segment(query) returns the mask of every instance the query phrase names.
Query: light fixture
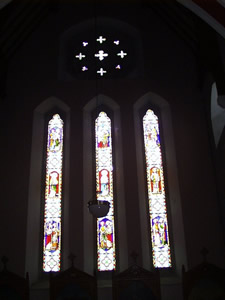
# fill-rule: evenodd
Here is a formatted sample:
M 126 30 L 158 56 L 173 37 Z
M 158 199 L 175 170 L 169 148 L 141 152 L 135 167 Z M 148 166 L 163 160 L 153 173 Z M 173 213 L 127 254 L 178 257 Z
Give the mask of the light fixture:
M 88 205 L 89 211 L 94 217 L 98 218 L 106 216 L 108 214 L 110 206 L 110 203 L 108 201 L 96 200 L 92 200 L 88 202 Z

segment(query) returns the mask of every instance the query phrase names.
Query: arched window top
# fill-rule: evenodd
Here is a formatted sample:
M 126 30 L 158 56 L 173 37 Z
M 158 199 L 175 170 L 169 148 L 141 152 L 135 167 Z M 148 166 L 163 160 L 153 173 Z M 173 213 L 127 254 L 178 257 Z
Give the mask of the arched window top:
M 108 213 L 105 217 L 99 218 L 97 220 L 97 245 L 98 267 L 98 271 L 110 271 L 115 270 L 116 265 L 115 248 L 115 236 L 114 213 L 113 185 L 113 170 L 112 147 L 111 121 L 105 112 L 101 111 L 96 119 L 95 123 L 96 155 L 96 194 L 97 200 L 104 200 L 110 202 L 110 209 Z
M 96 126 L 95 131 L 96 129 L 96 150 L 97 152 L 99 148 L 108 148 L 110 153 L 112 152 L 111 147 L 111 120 L 105 112 L 101 111 L 96 119 Z
M 146 163 L 147 185 L 149 208 L 149 212 L 151 231 L 153 263 L 154 267 L 159 268 L 167 268 L 171 267 L 171 258 L 169 238 L 167 213 L 164 176 L 162 156 L 160 140 L 160 135 L 158 118 L 151 109 L 148 109 L 143 118 L 144 143 Z
M 61 210 L 62 178 L 63 145 L 63 122 L 59 115 L 60 114 L 55 114 L 49 122 L 48 125 L 47 151 L 46 164 L 46 173 L 45 196 L 44 226 L 43 256 L 43 270 L 46 272 L 54 271 L 55 272 L 60 271 L 61 241 Z
M 63 129 L 63 121 L 60 116 L 59 114 L 54 114 L 52 118 L 49 122 L 48 127 L 48 145 L 47 149 L 52 152 L 57 152 L 61 150 L 62 150 Z M 54 145 L 49 143 L 52 142 L 53 142 L 53 137 L 55 137 L 55 141 Z
M 158 118 L 156 114 L 155 114 L 153 110 L 150 109 L 149 108 L 143 118 L 144 122 L 146 121 L 155 122 L 153 123 L 158 123 Z

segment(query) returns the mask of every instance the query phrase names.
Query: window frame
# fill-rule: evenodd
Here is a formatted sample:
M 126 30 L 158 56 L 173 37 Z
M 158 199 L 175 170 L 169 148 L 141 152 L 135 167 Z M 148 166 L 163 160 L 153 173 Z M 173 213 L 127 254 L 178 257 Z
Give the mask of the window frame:
M 141 115 L 142 117 L 148 108 L 152 109 L 159 119 L 160 129 L 160 135 L 162 143 L 162 150 L 164 174 L 166 188 L 168 224 L 170 237 L 172 268 L 166 269 L 159 269 L 161 274 L 165 280 L 169 277 L 175 282 L 177 277 L 181 276 L 182 265 L 187 266 L 186 244 L 184 230 L 182 206 L 180 192 L 175 148 L 174 135 L 171 110 L 168 101 L 157 94 L 151 92 L 147 92 L 135 101 L 133 107 L 136 151 L 138 188 L 139 208 L 140 218 L 142 221 L 140 225 L 142 250 L 142 263 L 143 267 L 149 270 L 153 270 L 152 253 L 150 234 L 149 216 L 146 203 L 148 198 L 147 193 L 145 160 L 143 132 L 143 125 Z
M 69 174 L 70 162 L 70 110 L 69 106 L 59 99 L 53 96 L 46 99 L 42 102 L 34 109 L 33 120 L 30 166 L 29 186 L 28 197 L 27 227 L 26 244 L 26 255 L 25 266 L 26 270 L 29 270 L 31 284 L 38 282 L 41 280 L 48 280 L 48 275 L 43 270 L 43 248 L 44 216 L 44 201 L 45 187 L 44 183 L 46 178 L 46 159 L 47 135 L 48 117 L 56 112 L 59 113 L 64 122 L 64 156 L 63 165 L 64 175 L 62 179 L 63 191 L 63 199 L 62 213 L 61 217 L 62 221 L 61 258 L 61 269 L 64 269 L 68 267 L 67 258 L 69 254 L 69 224 L 67 219 L 69 208 L 69 192 L 70 178 Z
M 164 139 L 164 133 L 161 114 L 159 108 L 154 105 L 147 104 L 139 110 L 139 116 L 142 130 L 141 134 L 142 140 L 142 154 L 144 167 L 145 189 L 146 206 L 148 222 L 149 226 L 148 227 L 148 232 L 150 239 L 150 246 L 151 264 L 151 268 L 156 269 L 156 268 L 160 270 L 160 273 L 165 273 L 165 274 L 169 271 L 174 271 L 174 262 L 175 260 L 173 248 L 173 240 L 171 215 L 170 204 L 170 198 L 168 186 L 167 163 Z M 153 253 L 152 244 L 151 237 L 152 239 L 151 232 L 150 216 L 149 209 L 150 209 L 149 205 L 149 201 L 147 181 L 147 164 L 145 154 L 144 134 L 143 125 L 143 119 L 149 109 L 153 111 L 154 115 L 156 115 L 158 119 L 159 132 L 160 138 L 160 147 L 162 158 L 162 163 L 164 182 L 165 201 L 168 229 L 169 239 L 170 251 L 171 267 L 159 268 L 153 266 Z
M 93 122 L 93 160 L 94 164 L 93 171 L 94 171 L 93 194 L 94 196 L 96 193 L 96 186 L 97 182 L 96 173 L 97 175 L 96 168 L 96 150 L 95 146 L 96 140 L 95 124 L 96 120 L 98 117 L 100 112 L 105 112 L 110 120 L 111 122 L 111 129 L 112 151 L 112 162 L 113 170 L 112 174 L 113 184 L 113 200 L 114 213 L 113 215 L 114 219 L 114 223 L 115 249 L 115 269 L 111 270 L 103 270 L 105 271 L 98 270 L 98 250 L 97 243 L 95 243 L 96 245 L 96 249 L 95 253 L 96 257 L 95 259 L 96 265 L 96 271 L 101 273 L 108 272 L 113 272 L 117 270 L 118 257 L 117 242 L 117 231 L 118 233 L 117 226 L 117 204 L 116 189 L 117 191 L 116 184 L 116 168 L 113 168 L 116 164 L 114 136 L 114 115 L 112 110 L 105 105 L 101 104 L 96 109 L 92 114 Z M 96 237 L 95 241 L 97 241 L 97 221 L 96 224 Z
M 45 222 L 44 218 L 45 212 L 45 208 L 46 200 L 45 196 L 46 186 L 46 180 L 47 170 L 46 172 L 47 164 L 47 158 L 48 158 L 47 154 L 48 132 L 48 126 L 50 121 L 56 113 L 57 114 L 58 114 L 63 122 L 63 141 L 62 164 L 62 169 L 61 174 L 62 172 L 61 193 L 61 218 L 60 216 L 61 221 L 60 244 L 60 266 L 59 271 L 55 271 L 58 272 L 62 271 L 63 265 L 62 254 L 64 249 L 63 244 L 63 234 L 64 220 L 63 216 L 64 204 L 64 188 L 65 180 L 64 182 L 65 159 L 65 155 L 67 146 L 65 142 L 65 137 L 66 129 L 67 125 L 65 112 L 60 109 L 56 107 L 54 107 L 54 108 L 47 112 L 44 117 L 44 124 L 45 122 L 44 129 L 44 145 L 43 149 L 42 178 L 42 189 L 41 214 L 42 222 L 40 236 L 40 240 L 42 241 L 42 245 L 40 259 L 40 263 L 42 270 L 43 274 L 48 273 L 53 271 L 48 272 L 43 270 L 44 261 L 44 226 Z
M 83 109 L 83 179 L 86 184 L 83 192 L 84 207 L 92 199 L 96 191 L 95 155 L 95 121 L 98 110 L 104 110 L 111 119 L 112 134 L 113 168 L 113 181 L 114 197 L 116 200 L 114 203 L 114 212 L 117 218 L 115 223 L 116 241 L 116 270 L 124 269 L 128 267 L 126 223 L 125 206 L 123 165 L 122 150 L 122 138 L 120 114 L 120 107 L 113 99 L 103 94 L 99 94 L 86 103 Z M 83 225 L 84 231 L 90 233 L 88 237 L 84 235 L 84 271 L 91 274 L 97 273 L 100 279 L 109 279 L 111 271 L 104 271 L 98 272 L 96 266 L 97 266 L 97 250 L 96 239 L 97 241 L 96 223 L 93 219 L 88 210 L 84 210 L 84 216 Z

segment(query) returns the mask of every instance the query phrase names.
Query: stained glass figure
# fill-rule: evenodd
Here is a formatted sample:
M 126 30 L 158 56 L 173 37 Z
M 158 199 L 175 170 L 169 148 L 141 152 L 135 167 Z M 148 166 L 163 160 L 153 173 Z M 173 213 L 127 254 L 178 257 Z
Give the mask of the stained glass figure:
M 115 270 L 116 265 L 115 248 L 115 240 L 114 217 L 113 189 L 113 175 L 112 152 L 111 122 L 110 118 L 109 118 L 105 112 L 100 112 L 95 122 L 95 129 L 96 151 L 96 190 L 97 200 L 106 201 L 110 202 L 110 208 L 107 216 L 97 219 L 97 247 L 98 271 L 110 271 Z
M 59 115 L 55 114 L 49 122 L 48 125 L 47 151 L 46 168 L 45 202 L 44 221 L 44 230 L 43 253 L 43 271 L 48 272 L 52 271 L 55 272 L 60 271 L 61 237 L 61 212 L 62 178 L 63 147 L 63 122 Z
M 109 175 L 109 171 L 105 169 L 104 169 L 99 172 L 99 189 L 101 193 L 101 196 L 108 196 L 110 191 L 110 185 L 109 180 L 110 182 Z
M 160 141 L 159 125 L 158 118 L 150 108 L 146 113 L 143 119 L 144 140 L 146 164 L 147 184 L 148 194 L 149 208 L 151 231 L 152 250 L 153 258 L 153 264 L 155 268 L 168 268 L 172 266 L 171 261 L 171 257 L 169 239 L 167 215 L 166 201 L 164 181 L 163 168 L 162 155 Z

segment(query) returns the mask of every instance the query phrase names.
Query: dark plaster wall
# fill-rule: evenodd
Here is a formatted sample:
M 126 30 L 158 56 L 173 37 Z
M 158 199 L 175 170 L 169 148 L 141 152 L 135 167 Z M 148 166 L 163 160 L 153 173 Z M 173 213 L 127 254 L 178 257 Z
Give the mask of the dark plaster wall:
M 115 79 L 99 80 L 98 92 L 114 99 L 120 106 L 122 127 L 126 206 L 127 210 L 128 245 L 129 252 L 135 250 L 141 254 L 140 229 L 139 225 L 137 180 L 133 112 L 133 105 L 141 96 L 150 91 L 159 95 L 168 101 L 171 108 L 183 215 L 189 267 L 201 262 L 200 250 L 204 245 L 210 250 L 209 260 L 219 265 L 222 259 L 224 247 L 218 214 L 217 195 L 213 162 L 210 149 L 206 111 L 199 85 L 197 58 L 180 38 L 157 16 L 150 10 L 144 9 L 140 6 L 118 6 L 113 7 L 101 6 L 99 12 L 99 16 L 115 18 L 136 27 L 140 34 L 144 51 L 142 61 L 144 68 L 142 74 L 133 79 L 124 78 L 119 80 Z M 82 110 L 85 104 L 96 95 L 96 85 L 94 80 L 81 80 L 63 81 L 58 79 L 60 39 L 62 33 L 78 23 L 93 17 L 93 8 L 89 5 L 62 5 L 44 20 L 17 52 L 10 64 L 7 85 L 7 96 L 4 104 L 3 141 L 2 171 L 4 183 L 1 192 L 4 203 L 3 214 L 1 218 L 3 233 L 2 253 L 6 253 L 10 258 L 9 268 L 23 275 L 25 263 L 27 209 L 31 148 L 33 111 L 46 98 L 53 96 L 65 102 L 71 108 L 70 189 L 70 249 L 79 256 L 76 263 L 81 269 L 83 265 L 83 235 L 82 224 L 83 195 L 82 146 L 83 141 L 82 132 Z M 141 255 L 138 259 L 141 264 Z M 173 202 L 173 197 L 169 196 Z

